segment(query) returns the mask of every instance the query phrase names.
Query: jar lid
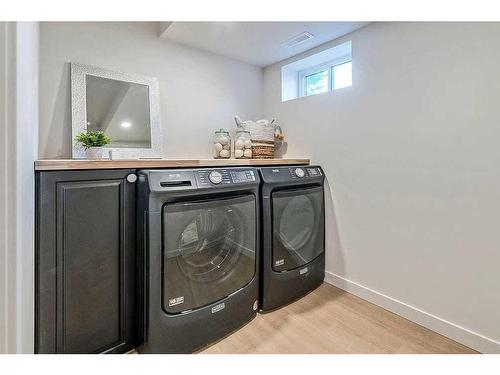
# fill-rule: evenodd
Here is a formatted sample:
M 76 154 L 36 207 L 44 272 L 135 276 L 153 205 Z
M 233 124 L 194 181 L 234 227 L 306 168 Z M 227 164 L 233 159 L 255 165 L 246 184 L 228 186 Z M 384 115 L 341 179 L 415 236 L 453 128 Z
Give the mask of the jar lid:
M 220 129 L 215 131 L 214 133 L 217 134 L 222 134 L 229 135 L 229 132 L 222 128 Z

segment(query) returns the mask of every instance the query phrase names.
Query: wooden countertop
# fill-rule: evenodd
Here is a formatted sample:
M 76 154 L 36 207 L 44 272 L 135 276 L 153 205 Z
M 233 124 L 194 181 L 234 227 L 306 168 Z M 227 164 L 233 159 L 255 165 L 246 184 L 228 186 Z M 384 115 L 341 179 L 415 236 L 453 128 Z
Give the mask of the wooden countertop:
M 247 166 L 261 166 L 284 165 L 309 165 L 310 159 L 154 159 L 114 160 L 104 159 L 98 160 L 76 159 L 47 159 L 35 161 L 35 171 L 65 170 L 102 169 L 136 169 L 159 168 L 180 168 L 203 167 Z

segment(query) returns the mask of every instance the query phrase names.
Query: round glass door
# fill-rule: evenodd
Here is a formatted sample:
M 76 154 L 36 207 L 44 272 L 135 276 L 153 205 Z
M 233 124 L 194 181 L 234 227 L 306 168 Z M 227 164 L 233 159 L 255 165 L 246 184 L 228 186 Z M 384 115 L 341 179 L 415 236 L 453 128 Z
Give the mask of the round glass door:
M 279 191 L 272 194 L 273 214 L 273 268 L 277 271 L 290 270 L 307 264 L 324 251 L 324 217 L 323 190 L 320 186 L 316 188 L 309 188 Z
M 314 210 L 313 202 L 306 196 L 300 195 L 291 198 L 289 202 L 285 206 L 282 212 L 279 224 L 279 229 L 277 234 L 285 247 L 290 251 L 296 252 L 305 246 L 310 240 L 314 232 L 315 223 L 317 219 Z
M 234 209 L 215 208 L 203 210 L 192 219 L 179 236 L 177 250 L 178 254 L 176 258 L 179 267 L 185 276 L 191 280 L 201 282 L 211 282 L 221 278 L 231 271 L 242 253 L 233 245 L 241 243 L 243 235 L 241 225 L 241 219 Z
M 163 209 L 163 310 L 172 314 L 194 309 L 216 302 L 243 287 L 253 279 L 256 269 L 255 252 L 256 248 L 255 195 L 246 195 L 232 198 L 225 198 L 194 202 L 166 204 Z

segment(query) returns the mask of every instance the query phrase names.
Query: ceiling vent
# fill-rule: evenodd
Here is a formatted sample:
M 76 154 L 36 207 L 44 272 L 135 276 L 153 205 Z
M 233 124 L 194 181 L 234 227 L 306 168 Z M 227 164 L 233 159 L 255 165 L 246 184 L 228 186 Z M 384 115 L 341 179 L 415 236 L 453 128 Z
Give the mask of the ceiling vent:
M 308 32 L 304 32 L 300 34 L 283 43 L 283 47 L 284 46 L 288 48 L 294 47 L 311 39 L 315 36 L 314 35 Z

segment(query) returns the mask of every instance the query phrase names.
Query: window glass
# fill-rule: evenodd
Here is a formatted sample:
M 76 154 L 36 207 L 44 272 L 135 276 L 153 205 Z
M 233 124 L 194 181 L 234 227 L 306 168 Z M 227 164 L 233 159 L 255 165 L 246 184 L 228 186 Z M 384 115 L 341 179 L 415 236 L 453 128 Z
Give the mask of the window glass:
M 348 62 L 343 64 L 337 65 L 332 67 L 333 85 L 333 89 L 338 89 L 351 86 L 352 84 L 352 62 Z
M 328 70 L 324 70 L 307 76 L 305 79 L 305 92 L 306 96 L 307 96 L 329 91 L 329 74 Z

